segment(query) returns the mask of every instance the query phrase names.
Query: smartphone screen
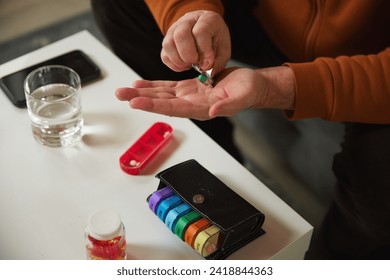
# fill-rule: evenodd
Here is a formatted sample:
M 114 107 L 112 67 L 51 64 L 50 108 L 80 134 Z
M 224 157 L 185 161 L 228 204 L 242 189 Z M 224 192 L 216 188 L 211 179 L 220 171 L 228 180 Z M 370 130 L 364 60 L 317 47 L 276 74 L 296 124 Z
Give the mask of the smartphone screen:
M 42 62 L 21 70 L 0 78 L 0 87 L 14 105 L 21 108 L 26 107 L 26 103 L 23 85 L 25 79 L 30 72 L 39 67 L 47 65 L 63 65 L 71 68 L 79 74 L 82 85 L 88 82 L 98 79 L 101 74 L 99 67 L 83 52 L 80 50 L 75 50 L 61 55 Z

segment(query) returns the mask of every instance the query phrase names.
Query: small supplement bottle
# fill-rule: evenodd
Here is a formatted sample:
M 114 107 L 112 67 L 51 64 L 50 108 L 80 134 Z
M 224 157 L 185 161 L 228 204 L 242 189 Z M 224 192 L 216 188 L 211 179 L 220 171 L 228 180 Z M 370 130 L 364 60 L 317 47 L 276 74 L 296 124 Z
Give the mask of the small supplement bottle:
M 85 236 L 86 236 L 86 244 L 87 258 L 90 260 L 126 260 L 126 249 L 125 228 L 119 215 L 115 211 L 109 210 L 101 210 L 89 215 Z

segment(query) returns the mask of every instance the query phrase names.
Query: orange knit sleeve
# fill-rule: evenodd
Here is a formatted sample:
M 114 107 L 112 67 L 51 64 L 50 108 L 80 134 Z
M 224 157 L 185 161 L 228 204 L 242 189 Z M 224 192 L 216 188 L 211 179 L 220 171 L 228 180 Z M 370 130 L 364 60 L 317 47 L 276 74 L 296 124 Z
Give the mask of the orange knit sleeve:
M 293 120 L 307 118 L 318 117 L 334 121 L 358 122 L 384 124 L 390 124 L 390 48 L 387 48 L 383 51 L 374 55 L 341 56 L 337 58 L 319 58 L 312 62 L 304 63 L 286 63 L 294 71 L 296 88 L 295 111 L 289 113 L 289 118 Z
M 192 11 L 199 10 L 207 10 L 214 11 L 222 15 L 223 13 L 223 6 L 220 0 L 145 0 L 145 4 L 146 3 L 155 19 L 163 34 L 165 34 L 171 25 L 178 19 L 185 14 Z

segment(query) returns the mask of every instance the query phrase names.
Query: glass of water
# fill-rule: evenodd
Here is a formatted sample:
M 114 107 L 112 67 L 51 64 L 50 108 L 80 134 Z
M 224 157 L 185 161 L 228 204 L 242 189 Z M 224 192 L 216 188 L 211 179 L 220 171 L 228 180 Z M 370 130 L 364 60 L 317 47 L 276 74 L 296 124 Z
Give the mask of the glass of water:
M 81 95 L 80 97 L 81 84 L 79 75 L 73 70 L 67 67 L 58 65 L 49 65 L 36 69 L 27 76 L 24 83 L 24 87 L 29 117 L 30 117 L 33 136 L 41 144 L 52 147 L 63 147 L 72 146 L 80 140 L 83 125 L 83 121 L 81 107 Z

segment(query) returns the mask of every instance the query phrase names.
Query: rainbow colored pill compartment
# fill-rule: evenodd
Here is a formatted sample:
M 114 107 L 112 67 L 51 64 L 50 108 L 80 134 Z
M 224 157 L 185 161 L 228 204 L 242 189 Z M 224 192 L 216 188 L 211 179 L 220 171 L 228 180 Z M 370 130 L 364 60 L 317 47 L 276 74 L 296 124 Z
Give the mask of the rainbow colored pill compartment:
M 218 250 L 223 240 L 223 235 L 221 230 L 185 203 L 168 187 L 164 187 L 152 193 L 147 199 L 149 207 L 166 226 L 169 230 L 204 257 L 206 257 Z

